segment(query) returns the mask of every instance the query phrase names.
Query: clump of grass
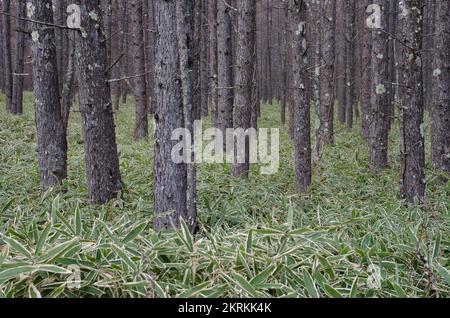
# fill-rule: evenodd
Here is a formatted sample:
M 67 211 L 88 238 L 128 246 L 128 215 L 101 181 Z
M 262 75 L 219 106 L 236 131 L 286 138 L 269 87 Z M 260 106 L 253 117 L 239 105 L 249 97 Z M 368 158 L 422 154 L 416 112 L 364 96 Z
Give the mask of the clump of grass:
M 193 238 L 185 227 L 178 233 L 156 233 L 151 230 L 152 207 L 153 147 L 151 140 L 140 143 L 133 143 L 132 105 L 123 106 L 117 116 L 117 131 L 122 173 L 125 187 L 121 197 L 102 207 L 90 206 L 87 201 L 84 171 L 84 159 L 80 121 L 75 112 L 69 128 L 69 177 L 63 186 L 64 191 L 53 190 L 45 193 L 40 191 L 31 95 L 26 95 L 26 113 L 21 119 L 2 113 L 0 128 L 0 297 L 448 297 L 450 284 L 449 263 L 449 186 L 439 182 L 438 174 L 428 170 L 427 206 L 423 209 L 415 208 L 408 209 L 398 196 L 398 131 L 395 127 L 391 135 L 391 167 L 377 175 L 369 171 L 367 164 L 366 145 L 357 130 L 350 132 L 338 125 L 336 145 L 326 149 L 320 165 L 315 165 L 313 186 L 309 194 L 297 195 L 294 188 L 293 148 L 284 128 L 281 132 L 280 173 L 270 176 L 260 176 L 256 165 L 249 180 L 229 178 L 229 166 L 200 166 L 198 184 L 201 231 Z M 278 112 L 276 105 L 264 107 L 260 127 L 279 127 Z M 378 268 L 380 272 L 379 289 L 371 283 Z

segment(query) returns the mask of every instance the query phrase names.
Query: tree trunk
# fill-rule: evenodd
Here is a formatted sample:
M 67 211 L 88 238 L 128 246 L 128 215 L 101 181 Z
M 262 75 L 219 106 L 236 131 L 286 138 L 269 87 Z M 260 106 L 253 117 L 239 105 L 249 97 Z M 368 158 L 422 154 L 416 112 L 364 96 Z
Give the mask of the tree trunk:
M 67 132 L 70 114 L 72 106 L 72 101 L 74 93 L 75 73 L 75 47 L 74 38 L 75 34 L 72 33 L 68 38 L 69 39 L 67 44 L 69 48 L 69 55 L 67 58 L 67 62 L 66 71 L 63 83 L 62 98 L 62 114 L 64 129 Z
M 423 90 L 420 84 L 422 76 L 422 30 L 423 26 L 422 16 L 423 14 L 422 1 L 418 0 L 404 0 L 400 6 L 400 41 L 405 44 L 404 54 L 400 55 L 401 74 L 400 81 L 404 85 L 401 112 L 402 123 L 401 130 L 401 160 L 400 183 L 400 191 L 409 204 L 413 204 L 417 198 L 420 204 L 424 203 L 425 189 L 425 165 L 424 142 L 424 120 L 423 122 L 424 111 Z
M 218 66 L 217 36 L 217 0 L 208 0 L 208 9 L 209 31 L 209 67 L 210 65 L 209 73 L 210 71 L 209 79 L 210 85 L 209 89 L 210 93 L 210 106 L 213 111 L 212 122 L 217 128 L 218 124 L 218 94 L 217 90 L 218 84 L 217 78 Z
M 431 106 L 432 146 L 432 166 L 443 171 L 450 172 L 450 94 L 449 90 L 450 76 L 450 55 L 449 51 L 450 43 L 450 32 L 449 28 L 450 22 L 450 1 L 439 1 L 435 3 L 436 11 L 435 53 L 432 70 L 433 79 L 432 84 L 433 89 Z
M 80 100 L 80 108 L 83 125 L 86 169 L 89 196 L 92 202 L 102 204 L 117 196 L 121 188 L 121 179 L 120 175 L 113 114 L 110 91 L 106 76 L 106 46 L 104 33 L 102 29 L 100 0 L 77 0 L 81 8 L 81 30 L 76 37 L 77 70 Z
M 336 43 L 335 58 L 335 82 L 334 82 L 336 97 L 338 104 L 338 117 L 341 124 L 344 124 L 346 120 L 346 91 L 347 89 L 346 84 L 348 80 L 346 70 L 346 22 L 345 18 L 347 9 L 345 0 L 336 1 L 336 14 L 335 39 Z
M 253 92 L 255 36 L 256 20 L 256 0 L 243 0 L 238 2 L 238 14 L 239 12 L 238 22 L 237 57 L 236 84 L 236 105 L 235 128 L 240 128 L 245 131 L 250 128 L 252 124 Z M 249 143 L 247 138 L 245 153 L 245 163 L 240 163 L 236 162 L 233 166 L 233 176 L 238 177 L 248 177 L 250 167 L 249 158 L 250 160 Z
M 192 63 L 193 57 L 193 39 L 194 29 L 193 25 L 194 13 L 194 3 L 190 0 L 179 0 L 177 3 L 177 23 L 178 43 L 183 102 L 183 108 L 184 126 L 190 133 L 192 137 L 194 135 L 193 96 Z M 186 197 L 187 223 L 192 233 L 197 232 L 197 215 L 196 192 L 196 172 L 195 159 L 192 152 L 185 155 L 190 159 L 186 164 L 187 173 L 186 180 Z
M 307 101 L 306 84 L 306 74 L 307 64 L 305 61 L 307 52 L 306 41 L 306 8 L 303 2 L 299 2 L 295 0 L 289 0 L 289 14 L 288 19 L 293 35 L 291 47 L 292 51 L 291 55 L 292 59 L 291 63 L 293 79 L 291 92 L 294 112 L 294 135 L 295 151 L 296 181 L 297 191 L 301 193 L 308 191 L 311 184 L 311 152 L 310 129 L 310 106 Z
M 389 81 L 388 64 L 388 27 L 388 2 L 385 0 L 372 0 L 373 4 L 381 7 L 381 28 L 371 28 L 372 37 L 371 74 L 371 87 L 370 94 L 371 98 L 369 108 L 369 118 L 368 122 L 369 126 L 369 165 L 371 169 L 376 171 L 388 167 L 388 125 L 389 115 L 388 98 Z
M 59 85 L 60 93 L 61 94 L 63 87 L 63 83 L 62 78 L 63 80 L 65 72 L 64 69 L 65 68 L 64 61 L 64 53 L 63 36 L 66 31 L 58 28 L 54 28 L 56 43 L 58 72 L 58 77 L 60 80 L 58 84 Z M 53 0 L 53 12 L 55 24 L 60 25 L 65 25 L 64 17 L 64 13 L 65 9 L 64 0 Z
M 368 7 L 372 2 L 371 0 L 360 0 L 358 8 L 358 14 L 362 16 L 361 21 L 360 29 L 362 33 L 361 40 L 363 42 L 361 54 L 362 55 L 361 62 L 362 60 L 361 71 L 361 91 L 360 96 L 361 118 L 361 124 L 362 134 L 365 139 L 369 138 L 369 111 L 370 107 L 371 85 L 371 71 L 370 73 L 371 66 L 372 48 L 371 29 L 368 27 L 366 19 L 366 11 Z
M 4 74 L 4 85 L 5 99 L 6 111 L 11 113 L 13 112 L 12 105 L 13 87 L 12 68 L 11 33 L 11 24 L 10 17 L 6 15 L 3 15 L 3 28 L 2 33 L 3 37 L 2 42 L 3 42 Z M 2 11 L 6 13 L 10 13 L 10 0 L 2 0 Z
M 61 113 L 59 87 L 59 82 L 57 70 L 57 56 L 55 42 L 55 36 L 52 29 L 33 23 L 32 26 L 32 41 L 31 45 L 33 61 L 33 78 L 35 98 L 35 119 L 37 130 L 37 138 L 41 184 L 44 189 L 47 189 L 57 185 L 67 176 L 67 144 L 65 131 L 63 125 Z M 28 6 L 34 10 L 28 9 L 30 19 L 49 23 L 53 23 L 53 19 L 52 4 L 51 0 L 31 0 Z
M 144 35 L 143 24 L 143 15 L 142 0 L 133 0 L 131 4 L 132 13 L 133 35 L 133 54 L 134 76 L 143 75 L 138 77 L 134 78 L 134 88 L 133 86 L 135 101 L 135 139 L 138 141 L 147 137 L 148 137 L 148 107 L 147 90 L 145 76 L 146 68 L 145 63 Z
M 187 186 L 186 182 L 187 168 L 185 163 L 175 163 L 171 157 L 172 148 L 180 141 L 172 141 L 172 132 L 176 129 L 183 127 L 184 121 L 183 104 L 181 88 L 181 80 L 179 74 L 179 56 L 178 52 L 176 0 L 155 0 L 155 12 L 157 31 L 158 36 L 156 42 L 156 81 L 155 90 L 156 102 L 155 117 L 156 131 L 155 138 L 154 181 L 154 210 L 153 229 L 158 230 L 167 230 L 180 225 L 180 218 L 187 219 L 188 215 L 187 208 Z
M 13 80 L 13 89 L 12 112 L 17 115 L 21 115 L 23 112 L 23 98 L 24 68 L 25 40 L 25 33 L 23 32 L 26 27 L 26 22 L 23 20 L 17 19 L 16 29 L 20 30 L 16 34 L 15 67 L 14 75 Z M 16 3 L 16 15 L 19 17 L 26 18 L 26 0 L 18 0 Z
M 346 10 L 345 18 L 346 30 L 345 47 L 346 53 L 346 75 L 347 85 L 346 94 L 346 123 L 349 130 L 353 128 L 354 113 L 355 103 L 357 101 L 356 90 L 356 65 L 357 61 L 356 52 L 356 22 L 355 18 L 356 4 L 356 0 L 345 0 Z
M 217 31 L 218 45 L 218 127 L 225 136 L 226 130 L 228 128 L 233 128 L 233 105 L 234 99 L 232 87 L 233 87 L 233 72 L 232 49 L 232 26 L 229 5 L 228 7 L 224 1 L 220 0 L 217 2 L 218 8 L 218 27 Z
M 318 160 L 321 156 L 323 148 L 325 144 L 332 144 L 334 141 L 334 91 L 333 87 L 335 74 L 334 69 L 334 46 L 335 48 L 334 34 L 335 8 L 336 2 L 329 0 L 321 1 L 320 24 L 321 41 L 320 42 L 320 99 L 319 112 L 318 112 L 320 124 L 316 132 L 316 141 L 314 157 Z

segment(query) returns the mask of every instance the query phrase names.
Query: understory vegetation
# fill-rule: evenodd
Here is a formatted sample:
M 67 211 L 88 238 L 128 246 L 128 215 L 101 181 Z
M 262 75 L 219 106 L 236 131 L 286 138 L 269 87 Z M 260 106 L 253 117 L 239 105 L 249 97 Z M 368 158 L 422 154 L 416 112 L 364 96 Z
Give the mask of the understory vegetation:
M 296 195 L 294 181 L 293 148 L 286 128 L 281 128 L 280 171 L 273 176 L 261 176 L 255 164 L 250 180 L 233 179 L 228 165 L 203 165 L 199 167 L 198 194 L 200 230 L 194 238 L 184 225 L 179 233 L 157 233 L 152 230 L 153 141 L 133 143 L 132 100 L 116 114 L 116 128 L 124 189 L 119 198 L 104 206 L 93 206 L 88 203 L 84 166 L 84 154 L 79 113 L 73 112 L 68 132 L 69 150 L 69 175 L 62 188 L 42 193 L 39 186 L 32 95 L 27 93 L 25 115 L 21 118 L 3 113 L 0 124 L 0 297 L 448 297 L 450 288 L 449 258 L 449 227 L 450 187 L 437 172 L 427 169 L 426 207 L 407 208 L 398 193 L 399 137 L 397 124 L 392 130 L 390 144 L 390 168 L 376 174 L 369 170 L 366 145 L 358 130 L 349 131 L 343 126 L 336 127 L 336 144 L 326 149 L 320 162 L 314 165 L 314 180 L 310 194 Z M 279 105 L 265 105 L 259 127 L 279 127 Z M 379 268 L 381 279 L 377 281 Z

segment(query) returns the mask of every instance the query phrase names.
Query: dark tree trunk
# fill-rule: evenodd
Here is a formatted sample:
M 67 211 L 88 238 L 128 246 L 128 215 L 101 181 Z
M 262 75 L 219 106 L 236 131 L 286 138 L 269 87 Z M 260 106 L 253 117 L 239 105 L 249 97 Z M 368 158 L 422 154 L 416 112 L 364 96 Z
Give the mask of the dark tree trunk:
M 180 66 L 181 80 L 182 86 L 184 126 L 190 133 L 192 137 L 194 135 L 193 96 L 192 63 L 193 59 L 193 40 L 194 30 L 193 26 L 194 14 L 194 3 L 190 0 L 179 0 L 177 3 L 177 23 L 178 43 Z M 195 159 L 192 153 L 187 153 L 186 157 L 190 159 L 186 164 L 187 173 L 186 178 L 186 197 L 187 223 L 192 233 L 195 233 L 197 229 L 197 215 L 196 192 L 196 172 Z
M 218 45 L 218 128 L 220 128 L 224 136 L 227 128 L 233 128 L 233 104 L 234 100 L 233 91 L 233 72 L 232 49 L 232 24 L 229 5 L 228 7 L 224 1 L 220 0 L 217 2 L 218 8 L 218 27 L 217 31 Z
M 66 71 L 63 83 L 62 98 L 62 113 L 63 123 L 65 131 L 67 131 L 71 109 L 72 107 L 72 101 L 74 93 L 75 73 L 75 47 L 74 38 L 75 34 L 72 33 L 68 38 L 69 56 L 68 54 L 67 60 Z
M 346 13 L 345 14 L 346 36 L 345 40 L 346 70 L 347 89 L 346 90 L 346 124 L 349 129 L 353 128 L 355 102 L 357 101 L 356 90 L 356 65 L 357 61 L 356 52 L 356 19 L 355 21 L 356 0 L 345 0 Z
M 252 123 L 253 89 L 255 46 L 256 10 L 256 0 L 243 0 L 238 2 L 238 25 L 237 54 L 236 85 L 236 101 L 235 128 L 241 128 L 245 131 L 251 127 Z M 249 158 L 249 143 L 247 139 L 245 153 L 245 163 L 240 163 L 236 162 L 233 166 L 233 176 L 238 177 L 248 177 L 250 167 Z
M 179 74 L 179 62 L 177 28 L 176 0 L 155 0 L 155 22 L 157 27 L 156 54 L 156 73 L 155 94 L 156 98 L 155 121 L 156 125 L 154 171 L 154 210 L 153 229 L 158 230 L 167 230 L 180 225 L 180 218 L 187 219 L 187 186 L 186 182 L 187 168 L 185 163 L 175 163 L 171 157 L 172 149 L 179 141 L 172 141 L 172 132 L 176 129 L 183 127 L 184 121 L 183 104 L 181 88 L 181 80 Z
M 155 74 L 155 28 L 154 1 L 152 0 L 145 0 L 148 4 L 147 18 L 148 22 L 146 33 L 148 38 L 147 49 L 147 59 L 148 66 L 147 70 L 148 74 L 147 91 L 150 98 L 149 109 L 150 107 L 149 113 L 154 114 L 155 104 L 154 84 Z
M 400 39 L 405 46 L 404 51 L 405 54 L 400 55 L 400 61 L 401 74 L 400 81 L 404 86 L 402 99 L 401 112 L 402 123 L 401 130 L 401 156 L 400 189 L 401 193 L 406 199 L 408 203 L 413 204 L 417 198 L 419 203 L 423 203 L 425 194 L 425 165 L 424 142 L 424 112 L 423 91 L 421 86 L 422 70 L 422 66 L 421 62 L 422 56 L 422 33 L 423 23 L 422 16 L 423 12 L 422 7 L 422 1 L 418 0 L 405 0 L 401 3 L 400 10 Z
M 142 0 L 133 0 L 131 4 L 133 32 L 133 56 L 134 74 L 139 77 L 134 78 L 134 86 L 133 86 L 135 101 L 135 139 L 139 141 L 140 140 L 148 137 L 148 107 L 147 90 L 145 76 L 145 57 L 144 40 L 143 19 Z
M 106 61 L 106 46 L 104 33 L 102 28 L 100 0 L 77 0 L 81 8 L 81 25 L 82 31 L 77 34 L 76 39 L 77 72 L 80 98 L 80 108 L 83 125 L 86 169 L 89 196 L 92 202 L 102 204 L 117 196 L 121 188 L 121 179 L 120 175 L 113 114 L 110 91 L 105 72 L 107 68 Z
M 56 27 L 54 31 L 55 33 L 55 37 L 57 45 L 56 46 L 57 54 L 58 76 L 60 80 L 58 84 L 60 91 L 61 93 L 63 88 L 63 83 L 62 79 L 64 78 L 65 69 L 64 60 L 64 51 L 63 38 L 65 30 L 60 29 Z M 53 12 L 55 24 L 60 25 L 65 25 L 64 17 L 64 13 L 65 9 L 64 0 L 53 0 Z
M 209 58 L 210 74 L 209 79 L 210 85 L 209 89 L 210 93 L 210 106 L 213 112 L 212 122 L 217 128 L 218 124 L 218 94 L 217 90 L 218 84 L 218 67 L 217 36 L 217 0 L 208 0 L 208 9 L 209 31 Z
M 9 15 L 3 15 L 3 28 L 2 33 L 3 37 L 2 40 L 4 64 L 4 88 L 5 96 L 6 112 L 13 112 L 12 107 L 13 92 L 12 63 L 11 38 L 11 23 Z M 10 13 L 10 0 L 2 0 L 2 11 L 6 13 Z
M 373 1 L 369 0 L 358 1 L 358 12 L 357 14 L 362 16 L 361 21 L 362 25 L 359 26 L 362 33 L 361 38 L 362 44 L 361 59 L 362 63 L 361 68 L 361 85 L 360 87 L 361 91 L 360 96 L 361 118 L 361 128 L 363 137 L 367 139 L 369 136 L 369 115 L 371 91 L 371 71 L 370 73 L 371 66 L 372 48 L 371 29 L 368 27 L 366 19 L 366 11 L 369 5 Z
M 310 128 L 310 106 L 307 101 L 306 84 L 306 72 L 307 64 L 305 61 L 307 52 L 306 41 L 306 7 L 302 1 L 293 0 L 289 0 L 289 14 L 288 19 L 293 35 L 291 48 L 292 50 L 291 56 L 292 60 L 290 64 L 292 68 L 293 81 L 290 92 L 292 98 L 294 113 L 294 133 L 295 153 L 296 181 L 297 191 L 302 193 L 308 191 L 311 184 L 311 151 Z
M 439 1 L 435 3 L 436 9 L 435 55 L 432 67 L 432 72 L 433 78 L 432 85 L 433 89 L 431 106 L 432 146 L 432 166 L 443 171 L 450 172 L 450 94 L 449 90 L 450 76 L 450 55 L 449 51 L 450 43 L 450 32 L 449 28 L 450 22 L 450 1 Z
M 388 28 L 388 2 L 385 0 L 372 0 L 374 5 L 378 5 L 381 9 L 381 29 L 375 28 L 371 29 L 372 36 L 371 75 L 371 88 L 370 93 L 371 98 L 369 108 L 369 118 L 368 122 L 369 126 L 369 165 L 371 169 L 376 171 L 388 167 L 388 125 L 389 115 L 388 98 L 388 84 L 389 80 L 388 65 Z
M 347 89 L 346 84 L 348 80 L 346 70 L 346 33 L 345 31 L 346 27 L 345 18 L 347 10 L 345 0 L 336 1 L 336 13 L 335 40 L 336 44 L 335 53 L 335 81 L 334 83 L 336 95 L 336 99 L 338 103 L 338 117 L 341 124 L 344 124 L 346 120 L 346 91 Z
M 321 36 L 320 47 L 320 98 L 318 115 L 320 123 L 316 133 L 316 141 L 314 158 L 318 159 L 321 157 L 322 151 L 325 144 L 332 144 L 334 141 L 334 91 L 333 87 L 335 74 L 334 56 L 335 46 L 334 34 L 335 8 L 336 2 L 329 0 L 321 1 L 320 24 L 320 32 Z
M 35 119 L 37 130 L 37 138 L 40 172 L 41 185 L 45 189 L 58 185 L 67 175 L 67 144 L 65 131 L 63 125 L 61 113 L 59 87 L 57 68 L 57 56 L 55 42 L 55 36 L 52 29 L 33 23 L 32 26 L 32 42 L 31 44 L 33 61 L 33 76 L 35 99 Z M 52 4 L 51 0 L 31 0 L 28 5 L 33 9 L 28 12 L 33 14 L 29 18 L 35 20 L 53 24 L 53 19 Z
M 15 66 L 13 81 L 13 89 L 12 112 L 17 115 L 21 115 L 23 112 L 23 99 L 24 69 L 25 40 L 25 35 L 24 31 L 26 27 L 26 21 L 17 18 L 17 23 L 16 28 L 18 31 L 16 34 L 15 64 Z M 26 0 L 18 0 L 16 3 L 16 15 L 19 17 L 26 18 Z
M 201 88 L 201 60 L 202 26 L 202 0 L 194 2 L 194 32 L 193 55 L 193 100 L 194 116 L 196 120 L 200 120 L 202 115 Z
M 209 114 L 209 105 L 208 101 L 210 82 L 209 74 L 208 55 L 208 46 L 209 34 L 208 30 L 209 26 L 208 15 L 208 0 L 198 0 L 202 1 L 201 12 L 201 30 L 200 53 L 200 81 L 201 85 L 200 98 L 201 105 L 202 117 L 207 117 Z

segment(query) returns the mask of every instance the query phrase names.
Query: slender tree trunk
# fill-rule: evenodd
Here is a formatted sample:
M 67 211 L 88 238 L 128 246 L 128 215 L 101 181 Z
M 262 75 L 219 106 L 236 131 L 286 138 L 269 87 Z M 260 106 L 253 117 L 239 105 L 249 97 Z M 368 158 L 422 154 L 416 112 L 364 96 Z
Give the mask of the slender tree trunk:
M 200 97 L 201 105 L 202 117 L 207 117 L 209 114 L 209 105 L 208 101 L 210 82 L 209 75 L 208 52 L 208 47 L 209 33 L 208 31 L 209 25 L 207 17 L 208 17 L 208 0 L 198 0 L 202 1 L 201 14 L 201 30 L 200 53 L 200 78 L 201 86 Z
M 59 80 L 64 78 L 64 53 L 63 36 L 65 31 L 61 29 L 55 28 L 54 32 L 55 32 L 57 56 L 58 74 Z M 53 0 L 54 20 L 56 25 L 64 25 L 65 23 L 64 18 L 64 14 L 65 8 L 63 0 Z M 59 85 L 60 92 L 62 92 L 63 84 L 62 79 L 57 85 Z
M 346 5 L 345 0 L 336 1 L 336 16 L 335 37 L 336 41 L 335 60 L 335 84 L 336 97 L 338 104 L 338 117 L 341 124 L 344 124 L 346 120 L 346 84 L 348 80 L 346 77 L 346 35 L 345 28 L 346 30 L 345 18 L 347 9 Z
M 362 16 L 361 21 L 362 25 L 360 25 L 361 30 L 362 34 L 361 36 L 362 44 L 361 86 L 360 102 L 361 112 L 361 125 L 362 133 L 363 137 L 367 139 L 369 136 L 369 115 L 371 90 L 371 71 L 370 73 L 371 66 L 372 48 L 371 29 L 368 27 L 366 19 L 367 16 L 366 11 L 368 7 L 372 2 L 371 0 L 360 0 L 358 8 L 358 14 Z
M 184 121 L 184 111 L 181 87 L 176 83 L 180 83 L 179 68 L 179 58 L 178 49 L 176 0 L 155 0 L 155 22 L 157 27 L 156 54 L 156 77 L 155 94 L 156 98 L 155 121 L 156 125 L 154 171 L 154 210 L 153 229 L 158 230 L 167 230 L 180 225 L 180 218 L 187 219 L 188 215 L 187 206 L 187 186 L 186 182 L 187 168 L 185 163 L 175 163 L 171 157 L 172 149 L 178 141 L 172 141 L 172 132 L 176 129 L 183 127 Z
M 371 169 L 376 171 L 388 167 L 388 125 L 389 115 L 388 98 L 388 84 L 389 80 L 388 65 L 388 28 L 388 2 L 385 0 L 372 0 L 373 4 L 381 7 L 381 28 L 371 28 L 372 35 L 371 78 L 371 88 L 370 93 L 371 95 L 369 115 L 369 165 Z
M 293 0 L 289 0 L 289 14 L 288 18 L 289 24 L 292 29 L 293 39 L 291 48 L 292 50 L 291 56 L 293 60 L 291 64 L 293 76 L 292 88 L 290 92 L 292 99 L 294 111 L 294 132 L 295 154 L 296 176 L 296 184 L 298 192 L 307 192 L 311 184 L 311 151 L 310 128 L 310 106 L 307 101 L 306 82 L 306 72 L 307 64 L 305 61 L 307 52 L 306 41 L 306 34 L 307 30 L 306 23 L 306 7 L 302 1 Z
M 346 23 L 346 49 L 346 76 L 347 80 L 346 87 L 347 85 L 346 94 L 346 123 L 349 130 L 353 128 L 354 113 L 355 103 L 357 101 L 356 90 L 356 65 L 357 61 L 356 52 L 356 22 L 355 18 L 356 4 L 356 0 L 345 0 L 346 4 L 345 25 Z
M 0 91 L 3 93 L 5 93 L 5 86 L 4 84 L 5 78 L 4 59 L 3 44 L 0 44 Z M 3 23 L 3 17 L 5 16 L 0 14 L 0 27 L 1 25 L 0 32 L 0 38 L 2 41 L 2 43 L 4 38 L 3 35 L 4 26 Z M 2 5 L 0 5 L 0 7 L 3 11 Z
M 194 135 L 193 96 L 192 63 L 193 57 L 194 11 L 194 3 L 190 0 L 179 0 L 177 3 L 177 22 L 178 44 L 181 76 L 183 103 L 183 108 L 184 126 L 190 133 L 192 137 Z M 191 232 L 194 233 L 197 231 L 197 215 L 196 192 L 196 172 L 195 159 L 192 152 L 186 154 L 190 160 L 187 160 L 186 196 L 187 222 Z
M 321 156 L 323 148 L 325 144 L 332 144 L 334 141 L 334 91 L 333 86 L 335 73 L 334 66 L 334 47 L 335 49 L 334 34 L 335 8 L 336 1 L 325 0 L 320 2 L 321 4 L 320 21 L 320 31 L 321 35 L 320 50 L 320 69 L 320 105 L 318 114 L 320 123 L 319 127 L 316 132 L 315 159 L 318 160 Z
M 202 89 L 201 82 L 201 56 L 202 48 L 201 50 L 202 30 L 202 5 L 203 1 L 199 0 L 194 2 L 194 26 L 193 61 L 193 100 L 194 116 L 196 120 L 201 119 L 202 115 L 202 108 L 201 93 Z
M 434 60 L 432 66 L 432 73 L 433 77 L 432 84 L 433 91 L 432 94 L 431 113 L 432 157 L 431 161 L 434 168 L 439 169 L 443 171 L 450 172 L 450 94 L 449 90 L 450 76 L 450 55 L 449 51 L 450 43 L 450 32 L 449 28 L 450 22 L 450 1 L 439 1 L 434 4 L 436 8 L 435 53 Z
M 213 116 L 212 121 L 214 125 L 218 126 L 218 94 L 217 90 L 218 84 L 217 77 L 218 67 L 217 36 L 217 0 L 208 0 L 208 9 L 209 31 L 209 54 L 210 78 L 209 76 L 210 85 L 209 89 L 210 93 L 210 105 L 213 112 Z
M 253 88 L 255 47 L 256 9 L 256 0 L 243 0 L 238 2 L 238 10 L 239 14 L 238 21 L 237 57 L 236 84 L 236 106 L 235 127 L 243 129 L 245 131 L 251 127 L 252 123 Z M 233 176 L 238 177 L 248 177 L 250 167 L 249 142 L 247 138 L 245 153 L 245 163 L 240 163 L 236 162 L 233 166 Z
M 16 38 L 15 61 L 15 68 L 13 80 L 13 93 L 12 108 L 12 112 L 17 115 L 21 115 L 23 112 L 23 98 L 24 68 L 25 40 L 25 35 L 23 31 L 26 27 L 26 22 L 23 20 L 17 19 L 17 23 L 16 28 L 20 31 L 16 33 Z M 18 0 L 16 3 L 16 15 L 19 17 L 26 18 L 26 0 Z
M 3 25 L 2 36 L 3 34 L 2 42 L 4 58 L 4 88 L 5 96 L 6 112 L 13 112 L 12 105 L 13 87 L 12 68 L 11 33 L 11 20 L 9 16 L 3 14 Z M 10 0 L 2 0 L 2 11 L 6 13 L 11 13 L 10 8 Z
M 423 203 L 425 195 L 425 164 L 424 141 L 424 110 L 423 91 L 421 86 L 422 70 L 422 38 L 423 22 L 422 18 L 423 12 L 421 0 L 405 0 L 401 3 L 400 10 L 400 39 L 405 46 L 405 54 L 400 55 L 401 75 L 401 83 L 404 85 L 401 112 L 402 123 L 401 130 L 401 160 L 400 183 L 400 191 L 409 204 L 413 204 L 417 198 L 419 203 Z
M 81 115 L 83 124 L 86 170 L 89 196 L 92 202 L 102 204 L 117 196 L 121 188 L 121 180 L 119 168 L 119 161 L 116 142 L 115 129 L 112 107 L 110 90 L 107 80 L 105 71 L 107 67 L 106 62 L 107 56 L 105 38 L 102 28 L 100 0 L 77 0 L 81 8 L 81 25 L 82 31 L 76 35 L 76 55 Z
M 55 36 L 53 30 L 34 23 L 32 25 L 32 42 L 31 44 L 33 61 L 33 78 L 35 98 L 35 119 L 37 130 L 37 138 L 41 184 L 44 190 L 57 185 L 67 176 L 67 144 L 65 131 L 63 125 L 61 113 L 57 66 L 57 55 L 55 43 Z M 51 0 L 30 0 L 29 7 L 33 9 L 28 10 L 29 18 L 35 20 L 53 24 L 53 19 L 52 4 Z
M 67 44 L 69 48 L 69 55 L 67 59 L 66 71 L 63 83 L 62 98 L 62 114 L 64 130 L 67 132 L 70 114 L 72 106 L 72 101 L 74 93 L 75 75 L 75 47 L 74 38 L 75 34 L 72 33 L 68 38 L 69 40 Z
M 145 74 L 145 57 L 144 40 L 143 19 L 142 0 L 133 0 L 131 4 L 133 31 L 133 56 L 134 74 L 137 75 Z M 145 76 L 139 76 L 134 79 L 135 112 L 135 139 L 139 141 L 140 140 L 148 137 L 148 105 L 147 90 Z
M 288 32 L 287 30 L 289 27 L 288 19 L 285 18 L 282 25 L 282 97 L 281 104 L 280 117 L 281 125 L 285 126 L 286 122 L 286 111 L 288 95 L 288 54 L 287 52 L 289 48 L 288 37 Z M 282 9 L 281 7 L 280 10 L 283 10 L 284 17 L 288 15 L 288 2 L 281 0 Z
M 147 59 L 148 67 L 147 72 L 149 73 L 148 76 L 147 91 L 150 98 L 150 102 L 149 106 L 150 108 L 149 113 L 154 114 L 155 104 L 154 82 L 155 76 L 155 31 L 156 27 L 155 25 L 154 4 L 154 0 L 146 0 L 148 3 L 148 26 L 146 32 L 148 35 L 147 52 Z
M 218 45 L 218 128 L 220 128 L 224 136 L 227 128 L 233 128 L 233 103 L 234 99 L 232 87 L 233 87 L 233 72 L 232 49 L 232 24 L 230 12 L 230 8 L 223 0 L 219 0 L 217 4 L 218 8 L 218 27 L 217 31 Z

